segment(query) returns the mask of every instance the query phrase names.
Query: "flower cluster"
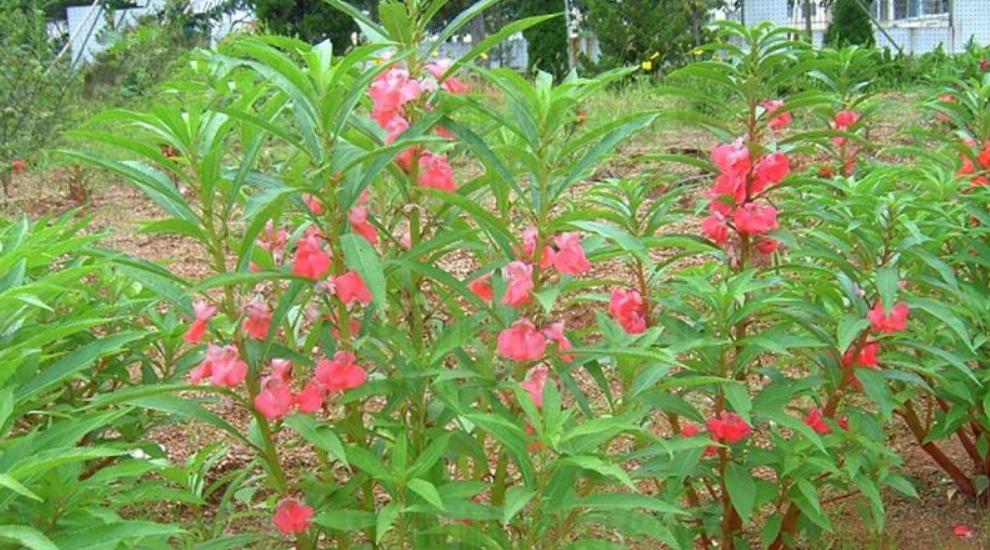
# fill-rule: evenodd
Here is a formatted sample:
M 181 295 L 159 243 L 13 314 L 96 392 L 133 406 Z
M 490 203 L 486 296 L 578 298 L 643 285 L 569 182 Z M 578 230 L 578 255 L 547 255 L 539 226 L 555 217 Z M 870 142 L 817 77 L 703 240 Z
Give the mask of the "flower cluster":
M 448 59 L 426 63 L 425 69 L 427 74 L 417 79 L 403 66 L 395 64 L 376 78 L 368 90 L 373 105 L 371 116 L 386 132 L 385 144 L 392 144 L 408 130 L 411 124 L 411 113 L 424 93 L 434 91 L 441 87 L 449 93 L 462 94 L 468 92 L 468 86 L 454 76 L 443 78 L 452 65 Z M 418 173 L 417 183 L 422 186 L 452 192 L 457 190 L 452 168 L 444 154 L 436 154 L 418 147 L 409 147 L 396 158 L 397 164 L 408 173 Z M 453 137 L 446 128 L 437 127 L 436 131 L 440 136 L 448 139 Z M 432 106 L 427 103 L 420 106 L 423 110 L 430 110 Z
M 750 149 L 740 140 L 731 143 L 718 145 L 713 150 L 711 156 L 720 173 L 706 194 L 709 201 L 709 216 L 702 221 L 701 228 L 704 235 L 720 246 L 729 243 L 731 230 L 741 237 L 750 238 L 760 252 L 768 255 L 777 249 L 777 241 L 765 235 L 778 228 L 777 209 L 768 203 L 763 195 L 766 190 L 782 181 L 790 172 L 789 157 L 781 151 L 768 153 L 754 162 Z
M 975 141 L 971 139 L 967 139 L 964 144 L 973 151 L 972 156 L 965 153 L 961 154 L 962 165 L 958 172 L 958 176 L 969 176 L 973 186 L 990 185 L 990 139 L 985 143 L 982 149 L 977 150 L 977 145 Z M 972 157 L 976 158 L 976 163 L 974 164 Z

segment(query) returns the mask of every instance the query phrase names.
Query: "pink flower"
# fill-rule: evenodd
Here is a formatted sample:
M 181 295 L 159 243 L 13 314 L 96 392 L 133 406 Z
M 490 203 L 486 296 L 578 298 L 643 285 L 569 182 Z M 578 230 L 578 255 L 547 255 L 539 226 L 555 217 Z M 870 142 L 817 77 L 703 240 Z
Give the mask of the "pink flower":
M 864 345 L 860 351 L 853 348 L 848 349 L 843 356 L 843 366 L 851 366 L 874 367 L 878 364 L 879 343 L 873 342 Z
M 293 396 L 291 390 L 287 384 L 281 380 L 274 377 L 270 377 L 263 380 L 261 390 L 254 399 L 254 403 L 255 409 L 268 419 L 273 420 L 283 417 L 289 412 L 293 404 Z
M 327 391 L 342 391 L 359 387 L 367 381 L 367 372 L 356 364 L 356 358 L 353 353 L 340 351 L 336 353 L 332 360 L 324 358 L 317 363 L 314 376 L 317 380 L 323 384 Z
M 739 205 L 745 202 L 747 198 L 746 179 L 745 175 L 729 174 L 721 174 L 715 179 L 712 187 L 705 193 L 705 197 L 711 199 L 710 210 L 724 214 L 728 214 L 731 210 L 733 206 Z
M 311 525 L 314 512 L 312 508 L 292 498 L 288 498 L 281 501 L 274 516 L 274 523 L 277 528 L 282 534 L 287 535 L 299 534 L 306 531 Z
M 957 524 L 953 530 L 954 535 L 958 538 L 973 538 L 975 534 L 974 530 L 968 526 L 964 524 Z
M 274 254 L 279 253 L 284 249 L 288 241 L 289 235 L 285 229 L 281 229 L 275 230 L 273 223 L 270 219 L 266 224 L 263 233 L 259 235 L 257 242 L 261 248 Z
M 719 417 L 708 420 L 707 424 L 708 430 L 716 441 L 725 442 L 731 444 L 737 443 L 745 439 L 751 433 L 752 429 L 750 425 L 741 417 L 734 413 L 723 411 Z
M 779 247 L 779 241 L 771 238 L 761 238 L 756 241 L 754 245 L 758 252 L 765 255 L 769 255 L 776 251 Z
M 307 382 L 301 391 L 293 397 L 293 401 L 301 413 L 313 413 L 319 410 L 323 406 L 326 390 L 323 385 L 315 378 Z
M 218 310 L 216 306 L 212 306 L 204 301 L 198 301 L 193 304 L 194 309 L 195 319 L 182 337 L 188 344 L 196 344 L 201 342 L 209 321 L 215 316 Z
M 565 353 L 573 349 L 573 345 L 565 334 L 565 324 L 562 320 L 551 324 L 542 329 L 542 333 L 547 339 L 556 343 L 561 361 L 567 363 L 571 362 L 575 359 L 574 355 Z
M 372 296 L 367 286 L 359 274 L 353 271 L 350 271 L 334 279 L 337 297 L 346 304 L 350 304 L 356 301 L 364 305 L 371 303 Z
M 439 81 L 450 68 L 453 63 L 451 59 L 442 59 L 436 61 L 427 63 L 425 66 L 426 70 L 429 72 Z M 463 94 L 469 92 L 469 86 L 461 81 L 453 77 L 448 77 L 442 84 L 443 88 L 449 92 L 455 94 Z
M 354 206 L 349 213 L 349 222 L 353 232 L 365 238 L 371 245 L 377 245 L 378 241 L 378 236 L 376 228 L 368 221 L 368 214 L 366 206 Z
M 491 278 L 491 274 L 487 274 L 468 283 L 468 287 L 473 293 L 484 301 L 491 302 L 494 297 L 494 292 L 490 282 Z
M 533 226 L 528 226 L 522 231 L 521 236 L 523 247 L 521 257 L 528 260 L 534 259 L 539 235 L 538 230 Z M 539 265 L 542 270 L 552 266 L 555 252 L 553 248 L 545 245 L 541 251 Z
M 566 232 L 556 237 L 554 241 L 558 249 L 553 255 L 552 260 L 553 264 L 560 273 L 571 275 L 579 275 L 591 268 L 590 264 L 581 245 L 581 234 L 577 232 Z
M 785 128 L 791 124 L 793 120 L 790 112 L 785 112 L 773 117 L 772 117 L 768 125 L 771 130 L 780 130 Z M 779 99 L 765 101 L 762 105 L 766 110 L 768 115 L 772 115 L 782 107 L 784 103 L 783 101 Z
M 527 377 L 520 385 L 527 392 L 537 408 L 542 408 L 543 404 L 543 392 L 548 376 L 548 368 L 544 366 L 536 366 L 529 370 Z
M 990 71 L 990 60 L 986 59 L 981 59 L 980 63 L 979 65 L 981 70 L 985 72 Z
M 25 171 L 27 167 L 27 163 L 21 159 L 17 159 L 11 162 L 11 169 L 13 173 L 21 173 Z
M 892 334 L 906 329 L 909 312 L 909 308 L 907 304 L 903 302 L 899 302 L 893 306 L 889 315 L 886 314 L 882 301 L 878 300 L 876 304 L 872 310 L 868 312 L 867 317 L 871 323 L 873 330 L 877 332 L 882 332 Z
M 542 356 L 547 345 L 547 340 L 535 327 L 531 322 L 525 319 L 519 319 L 508 328 L 500 332 L 497 339 L 497 349 L 500 355 L 508 359 L 521 362 L 535 360 Z
M 529 302 L 532 298 L 530 293 L 534 287 L 532 266 L 520 261 L 515 261 L 508 264 L 505 269 L 505 277 L 507 280 L 507 287 L 505 293 L 501 299 L 501 303 L 517 308 Z
M 777 210 L 772 206 L 761 206 L 754 203 L 748 203 L 735 211 L 733 218 L 737 230 L 742 234 L 759 235 L 764 234 L 778 227 L 777 218 Z
M 237 348 L 231 345 L 221 347 L 210 344 L 206 352 L 203 362 L 190 372 L 190 381 L 195 384 L 208 377 L 215 386 L 235 387 L 242 383 L 246 377 L 247 371 L 247 365 L 240 357 Z
M 681 431 L 680 434 L 685 437 L 693 437 L 701 433 L 700 427 L 690 422 L 684 422 L 681 427 Z
M 395 117 L 403 114 L 403 106 L 407 103 L 416 99 L 422 91 L 419 80 L 411 79 L 407 70 L 400 67 L 393 67 L 376 77 L 374 81 L 369 88 L 368 93 L 372 100 L 372 118 L 384 127 Z
M 790 172 L 789 160 L 786 154 L 780 152 L 776 152 L 765 156 L 758 163 L 756 169 L 756 179 L 750 191 L 754 195 L 758 194 L 765 189 L 782 181 Z
M 285 383 L 288 384 L 292 382 L 293 378 L 292 366 L 291 361 L 284 359 L 272 359 L 271 364 L 272 378 L 276 378 L 281 380 Z
M 749 171 L 752 165 L 748 148 L 740 140 L 731 143 L 718 145 L 713 148 L 711 155 L 712 160 L 719 168 L 723 174 L 742 176 L 746 175 Z
M 718 213 L 713 213 L 702 220 L 701 225 L 702 234 L 707 238 L 719 245 L 723 245 L 728 241 L 729 235 L 729 228 L 723 215 Z
M 246 307 L 247 318 L 243 323 L 243 329 L 250 339 L 263 340 L 268 336 L 272 319 L 272 313 L 267 305 L 262 302 L 253 302 Z
M 453 176 L 452 168 L 447 160 L 446 155 L 435 155 L 429 152 L 424 152 L 419 161 L 420 171 L 418 182 L 422 186 L 441 190 L 449 192 L 456 192 L 457 186 Z
M 811 408 L 808 412 L 803 421 L 807 425 L 818 434 L 827 434 L 831 432 L 831 429 L 825 421 L 822 411 L 817 408 Z
M 609 308 L 610 315 L 623 327 L 627 333 L 636 334 L 643 333 L 647 329 L 646 306 L 641 295 L 636 291 L 619 288 L 612 291 Z
M 396 115 L 385 123 L 383 127 L 386 131 L 385 145 L 389 145 L 395 142 L 410 126 L 408 121 L 403 117 L 399 115 Z
M 320 199 L 310 194 L 303 194 L 302 197 L 303 202 L 305 203 L 307 207 L 313 214 L 318 216 L 322 214 L 324 210 L 322 202 Z
M 860 118 L 860 114 L 856 112 L 848 110 L 842 110 L 837 113 L 834 118 L 834 125 L 837 130 L 845 131 L 858 122 Z
M 315 235 L 310 235 L 300 239 L 297 243 L 297 248 L 293 263 L 293 273 L 299 276 L 314 280 L 321 278 L 330 268 L 331 264 L 331 260 L 328 254 L 322 250 L 320 238 Z

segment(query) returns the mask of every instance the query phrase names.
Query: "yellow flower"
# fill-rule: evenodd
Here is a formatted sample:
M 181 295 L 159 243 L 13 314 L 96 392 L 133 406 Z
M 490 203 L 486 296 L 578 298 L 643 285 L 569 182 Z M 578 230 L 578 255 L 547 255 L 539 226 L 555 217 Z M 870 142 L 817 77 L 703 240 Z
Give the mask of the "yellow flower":
M 703 49 L 699 48 L 695 48 L 692 52 L 694 55 L 699 56 L 703 54 L 704 53 Z
M 652 61 L 648 60 L 641 62 L 641 66 L 644 71 L 651 71 L 653 66 L 653 65 Z
M 486 52 L 482 52 L 479 57 L 483 60 L 488 60 L 489 57 L 487 53 Z
M 654 52 L 649 59 L 651 60 L 655 60 L 656 59 L 660 56 L 659 52 Z

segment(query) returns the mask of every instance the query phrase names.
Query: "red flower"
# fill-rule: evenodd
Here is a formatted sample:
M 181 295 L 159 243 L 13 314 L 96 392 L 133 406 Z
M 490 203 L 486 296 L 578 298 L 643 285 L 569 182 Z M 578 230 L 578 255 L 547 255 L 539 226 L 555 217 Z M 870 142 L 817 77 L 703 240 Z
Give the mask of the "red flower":
M 368 221 L 368 214 L 366 206 L 354 206 L 349 213 L 349 222 L 353 232 L 365 238 L 370 244 L 375 245 L 379 242 L 376 228 Z
M 892 334 L 906 329 L 909 312 L 909 308 L 907 304 L 900 302 L 893 306 L 889 315 L 886 314 L 882 301 L 878 300 L 876 304 L 872 310 L 868 312 L 867 317 L 871 323 L 873 330 L 877 332 L 881 332 Z
M 532 277 L 533 267 L 520 261 L 515 261 L 508 264 L 505 269 L 505 276 L 507 280 L 507 288 L 500 302 L 506 305 L 517 308 L 527 303 L 531 300 L 531 292 L 534 287 L 534 283 Z
M 449 192 L 454 192 L 458 189 L 453 176 L 452 168 L 447 160 L 446 155 L 435 155 L 429 152 L 425 152 L 421 155 L 419 164 L 420 168 L 418 183 L 425 187 L 433 188 Z
M 325 387 L 315 378 L 307 382 L 302 391 L 293 396 L 293 401 L 301 413 L 314 413 L 322 407 L 326 391 Z
M 27 163 L 21 159 L 17 159 L 11 162 L 11 168 L 14 173 L 21 173 L 25 171 L 27 167 Z
M 713 149 L 711 155 L 712 160 L 719 168 L 723 174 L 736 175 L 746 175 L 752 166 L 749 151 L 740 139 L 732 143 L 716 145 Z
M 752 429 L 750 425 L 741 417 L 734 413 L 723 411 L 719 417 L 708 420 L 707 424 L 708 430 L 713 438 L 717 441 L 733 444 L 737 443 L 745 439 L 751 433 Z
M 789 160 L 786 154 L 780 152 L 776 152 L 765 156 L 758 163 L 756 169 L 756 180 L 749 191 L 754 195 L 758 194 L 768 187 L 781 182 L 790 172 Z
M 772 118 L 767 126 L 773 130 L 780 130 L 790 125 L 793 120 L 790 112 L 784 112 Z M 784 103 L 781 99 L 776 99 L 774 100 L 767 100 L 762 105 L 766 110 L 768 114 L 772 115 L 782 107 Z
M 736 228 L 741 234 L 761 235 L 778 228 L 777 217 L 777 210 L 772 206 L 761 206 L 754 203 L 749 203 L 736 210 L 733 217 Z
M 422 88 L 419 80 L 411 79 L 408 71 L 401 67 L 393 67 L 376 77 L 369 88 L 368 93 L 372 100 L 372 118 L 384 127 L 394 118 L 403 114 L 403 108 L 404 104 L 414 100 L 420 95 Z
M 356 357 L 352 352 L 336 352 L 333 359 L 321 359 L 317 364 L 314 375 L 317 380 L 322 383 L 327 391 L 342 391 L 359 387 L 367 381 L 367 372 L 356 364 Z
M 841 417 L 837 422 L 841 429 L 845 431 L 849 431 L 849 425 L 848 418 L 846 417 Z
M 216 306 L 213 306 L 203 301 L 198 301 L 193 305 L 194 309 L 195 319 L 182 337 L 188 344 L 196 344 L 201 342 L 206 330 L 209 320 L 215 316 L 218 310 Z
M 688 422 L 684 422 L 681 428 L 681 435 L 685 437 L 693 437 L 697 435 L 701 432 L 700 427 L 692 423 Z
M 314 280 L 321 278 L 330 269 L 331 263 L 330 256 L 322 250 L 320 238 L 315 235 L 310 235 L 300 239 L 297 244 L 297 248 L 293 263 L 293 273 L 299 276 Z
M 646 313 L 646 305 L 639 293 L 633 290 L 620 289 L 613 289 L 610 301 L 609 310 L 611 315 L 623 328 L 627 333 L 634 334 L 644 333 L 647 327 Z
M 527 392 L 537 408 L 542 408 L 543 404 L 543 392 L 548 376 L 548 368 L 544 366 L 538 366 L 529 370 L 527 377 L 520 385 Z
M 203 362 L 191 371 L 189 376 L 191 383 L 197 383 L 206 378 L 210 378 L 212 384 L 219 386 L 236 387 L 245 380 L 247 372 L 247 365 L 240 357 L 237 348 L 231 345 L 221 347 L 210 344 L 206 352 Z
M 825 421 L 821 410 L 817 408 L 811 408 L 808 412 L 804 419 L 804 423 L 810 427 L 818 434 L 826 434 L 831 432 L 831 429 Z
M 875 367 L 878 361 L 879 343 L 875 342 L 865 344 L 860 351 L 852 348 L 846 351 L 843 357 L 843 366 L 850 366 Z
M 728 241 L 729 235 L 729 228 L 723 215 L 718 213 L 712 213 L 701 221 L 701 228 L 703 235 L 717 244 L 722 245 Z
M 958 524 L 953 528 L 954 535 L 958 538 L 971 538 L 975 536 L 974 530 L 968 526 L 964 524 Z
M 558 249 L 553 255 L 552 260 L 553 264 L 558 271 L 563 274 L 574 275 L 579 275 L 591 268 L 590 264 L 581 245 L 581 235 L 577 232 L 566 232 L 555 237 L 554 241 Z
M 321 200 L 313 195 L 309 194 L 303 194 L 302 197 L 303 202 L 304 202 L 309 210 L 315 215 L 321 215 L 324 210 Z
M 755 249 L 762 254 L 766 255 L 770 255 L 778 249 L 779 245 L 779 241 L 771 238 L 759 238 L 755 243 Z
M 263 340 L 268 336 L 272 319 L 272 313 L 266 304 L 262 302 L 253 302 L 246 307 L 248 317 L 243 321 L 243 329 L 250 339 Z
M 294 401 L 291 390 L 287 384 L 279 378 L 273 377 L 269 377 L 262 381 L 262 390 L 254 397 L 254 405 L 257 411 L 270 420 L 278 419 L 286 415 L 293 405 Z
M 834 125 L 837 130 L 845 131 L 858 122 L 860 118 L 860 114 L 856 112 L 848 110 L 844 110 L 837 113 L 834 118 Z
M 292 498 L 288 498 L 281 501 L 274 516 L 274 523 L 279 531 L 286 535 L 298 534 L 306 531 L 311 525 L 314 512 L 312 508 Z
M 487 274 L 468 283 L 468 287 L 473 293 L 484 301 L 491 302 L 494 297 L 494 292 L 491 283 L 491 274 Z
M 347 304 L 352 303 L 356 301 L 364 305 L 371 303 L 372 297 L 370 291 L 361 277 L 357 272 L 351 271 L 335 278 L 334 283 L 337 295 L 340 300 Z
M 990 71 L 990 60 L 986 59 L 981 59 L 980 64 L 980 69 L 985 72 Z
M 521 362 L 535 360 L 542 356 L 547 346 L 547 339 L 535 327 L 531 322 L 525 319 L 519 319 L 508 328 L 500 332 L 497 339 L 497 351 L 505 358 Z
M 521 238 L 523 245 L 523 249 L 520 257 L 524 259 L 531 260 L 535 257 L 537 242 L 539 235 L 538 231 L 534 226 L 529 226 L 522 231 Z M 553 248 L 545 245 L 541 252 L 539 266 L 542 269 L 550 267 L 553 263 L 555 252 Z
M 575 359 L 574 355 L 565 353 L 573 349 L 573 345 L 565 334 L 565 324 L 562 320 L 551 324 L 543 328 L 541 332 L 547 339 L 556 342 L 561 361 L 567 363 L 571 362 Z

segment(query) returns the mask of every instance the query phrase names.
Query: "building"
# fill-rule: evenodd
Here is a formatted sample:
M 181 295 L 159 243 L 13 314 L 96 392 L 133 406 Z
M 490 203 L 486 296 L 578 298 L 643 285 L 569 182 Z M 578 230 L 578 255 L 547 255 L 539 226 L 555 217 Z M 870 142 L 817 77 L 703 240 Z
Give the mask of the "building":
M 970 39 L 979 44 L 990 44 L 990 0 L 862 0 L 880 28 L 875 29 L 877 46 L 900 50 L 906 53 L 925 53 L 936 49 L 940 44 L 948 52 L 961 52 Z M 806 10 L 806 0 L 743 0 L 741 9 L 726 15 L 751 25 L 766 21 L 783 26 L 791 26 L 802 30 L 806 28 L 806 19 L 809 14 L 815 43 L 820 45 L 830 18 L 829 10 L 822 8 L 818 0 L 810 0 L 810 15 Z

